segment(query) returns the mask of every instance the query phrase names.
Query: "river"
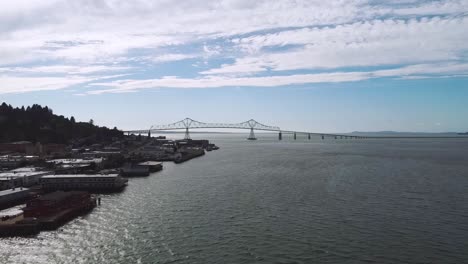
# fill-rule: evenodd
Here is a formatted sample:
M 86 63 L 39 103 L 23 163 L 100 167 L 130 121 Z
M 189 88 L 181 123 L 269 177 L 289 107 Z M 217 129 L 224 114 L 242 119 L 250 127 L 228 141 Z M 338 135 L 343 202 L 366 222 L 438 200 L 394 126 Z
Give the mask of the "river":
M 222 148 L 182 164 L 164 163 L 164 170 L 143 178 L 131 178 L 127 189 L 121 193 L 102 196 L 102 204 L 89 214 L 74 220 L 56 231 L 44 232 L 33 238 L 16 238 L 0 239 L 0 263 L 280 263 L 468 263 L 468 139 L 399 139 L 377 140 L 373 139 L 323 140 L 319 138 L 277 141 L 274 136 L 260 135 L 257 141 L 245 141 L 246 135 L 214 135 L 193 135 L 209 139 Z

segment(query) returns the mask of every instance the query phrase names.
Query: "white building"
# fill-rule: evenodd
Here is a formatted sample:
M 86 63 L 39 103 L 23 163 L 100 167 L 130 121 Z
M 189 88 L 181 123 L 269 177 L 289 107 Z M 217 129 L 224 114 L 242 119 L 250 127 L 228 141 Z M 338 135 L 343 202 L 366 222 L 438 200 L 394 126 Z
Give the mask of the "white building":
M 43 170 L 39 168 L 29 167 L 26 167 L 0 173 L 0 190 L 2 190 L 10 188 L 23 186 L 24 187 L 28 187 L 39 184 L 39 179 L 43 176 L 52 174 L 52 172 Z

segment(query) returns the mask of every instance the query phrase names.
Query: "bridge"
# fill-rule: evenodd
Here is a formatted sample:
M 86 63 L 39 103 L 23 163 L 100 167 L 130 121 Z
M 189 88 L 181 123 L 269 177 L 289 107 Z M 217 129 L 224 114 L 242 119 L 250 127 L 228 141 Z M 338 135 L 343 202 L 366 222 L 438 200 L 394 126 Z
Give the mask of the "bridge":
M 125 133 L 132 134 L 143 134 L 148 133 L 149 137 L 153 133 L 161 131 L 178 130 L 185 130 L 185 139 L 190 139 L 190 129 L 205 129 L 209 128 L 224 129 L 239 129 L 250 130 L 248 140 L 254 140 L 256 139 L 254 130 L 263 131 L 278 132 L 278 139 L 281 140 L 284 133 L 293 134 L 294 140 L 296 140 L 299 134 L 306 135 L 310 141 L 311 136 L 320 136 L 323 140 L 326 137 L 345 139 L 370 138 L 365 136 L 359 136 L 339 134 L 335 134 L 311 132 L 306 132 L 286 130 L 282 130 L 276 126 L 271 126 L 260 123 L 253 119 L 239 123 L 206 123 L 194 120 L 190 118 L 186 118 L 174 123 L 163 125 L 154 125 L 145 130 L 138 130 L 124 131 Z

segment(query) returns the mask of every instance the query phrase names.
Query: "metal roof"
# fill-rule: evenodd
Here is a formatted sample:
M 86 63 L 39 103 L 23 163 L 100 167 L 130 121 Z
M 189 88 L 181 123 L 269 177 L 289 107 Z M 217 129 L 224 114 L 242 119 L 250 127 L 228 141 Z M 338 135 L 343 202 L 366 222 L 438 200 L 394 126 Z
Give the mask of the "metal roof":
M 96 174 L 92 175 L 80 174 L 65 174 L 61 175 L 49 175 L 41 177 L 44 179 L 51 178 L 115 178 L 119 176 L 118 174 L 112 174 L 104 175 Z
M 13 190 L 14 189 L 11 189 L 0 191 L 0 197 L 14 194 L 17 193 L 30 191 L 29 190 L 28 188 L 22 188 L 22 189 L 18 187 Z
M 53 173 L 49 171 L 26 171 L 18 171 L 12 170 L 14 171 L 1 172 L 0 174 L 0 178 L 17 178 L 34 176 L 43 175 L 50 173 Z

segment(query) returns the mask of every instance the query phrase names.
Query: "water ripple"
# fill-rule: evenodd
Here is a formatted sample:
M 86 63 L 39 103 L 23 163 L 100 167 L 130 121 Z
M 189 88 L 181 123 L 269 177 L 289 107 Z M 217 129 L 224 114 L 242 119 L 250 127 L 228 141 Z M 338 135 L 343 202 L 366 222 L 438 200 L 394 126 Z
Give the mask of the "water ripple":
M 12 238 L 0 240 L 0 263 L 468 263 L 468 158 L 468 141 L 444 142 L 419 141 L 387 142 L 363 141 L 348 143 L 312 141 L 306 143 L 263 141 L 253 142 L 219 139 L 220 150 L 180 165 L 166 163 L 163 171 L 146 178 L 131 179 L 129 186 L 122 194 L 102 195 L 102 205 L 90 214 L 74 220 L 56 231 L 42 233 L 34 238 Z

